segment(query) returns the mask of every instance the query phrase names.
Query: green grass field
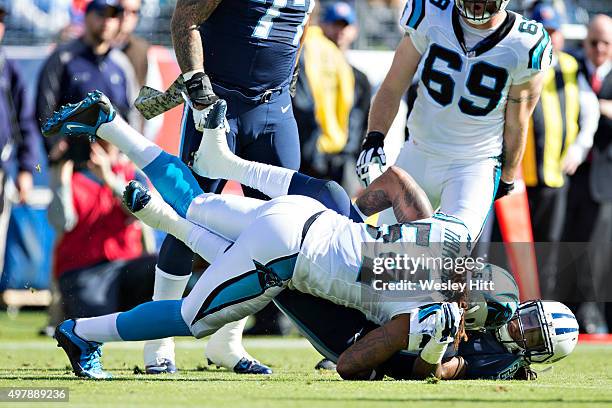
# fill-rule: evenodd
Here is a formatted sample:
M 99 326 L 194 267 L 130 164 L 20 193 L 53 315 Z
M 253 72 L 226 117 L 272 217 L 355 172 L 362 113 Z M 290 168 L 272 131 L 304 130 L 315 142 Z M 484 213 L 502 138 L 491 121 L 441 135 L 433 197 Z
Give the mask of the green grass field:
M 106 406 L 115 407 L 138 406 L 146 407 L 187 405 L 213 407 L 377 407 L 388 406 L 417 407 L 423 406 L 434 407 L 468 406 L 477 407 L 503 407 L 612 406 L 612 347 L 589 345 L 580 345 L 573 355 L 553 368 L 541 372 L 538 381 L 528 383 L 513 381 L 465 381 L 432 383 L 417 381 L 343 382 L 336 373 L 314 371 L 313 367 L 320 358 L 303 338 L 252 338 L 245 341 L 246 346 L 252 354 L 273 367 L 275 373 L 270 377 L 242 376 L 205 366 L 203 355 L 205 341 L 179 340 L 177 350 L 177 363 L 181 370 L 179 374 L 152 377 L 134 373 L 136 366 L 142 367 L 142 343 L 112 344 L 105 346 L 104 365 L 116 377 L 109 381 L 84 381 L 76 378 L 69 369 L 67 358 L 51 339 L 36 337 L 36 331 L 44 324 L 44 316 L 39 313 L 21 313 L 14 319 L 10 319 L 5 312 L 0 312 L 0 387 L 69 387 L 70 403 L 14 403 L 16 407 L 36 406 Z M 10 405 L 0 402 L 0 407 Z

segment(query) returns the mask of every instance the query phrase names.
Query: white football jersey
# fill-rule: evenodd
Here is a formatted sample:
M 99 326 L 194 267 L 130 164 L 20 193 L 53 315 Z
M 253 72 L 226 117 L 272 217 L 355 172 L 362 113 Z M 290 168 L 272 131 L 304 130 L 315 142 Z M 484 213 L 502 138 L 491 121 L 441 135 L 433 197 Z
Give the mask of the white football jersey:
M 534 75 L 550 66 L 552 55 L 551 40 L 541 24 L 509 11 L 505 20 L 493 33 L 469 49 L 465 43 L 459 14 L 452 0 L 408 0 L 401 19 L 401 24 L 422 56 L 417 70 L 418 84 L 417 97 L 408 121 L 410 136 L 421 149 L 441 157 L 479 159 L 499 156 L 502 151 L 505 109 L 509 89 L 511 85 L 525 83 Z
M 337 304 L 360 310 L 370 321 L 382 325 L 398 314 L 409 313 L 425 304 L 447 301 L 439 290 L 425 290 L 418 286 L 410 291 L 381 290 L 370 282 L 363 282 L 374 275 L 363 269 L 371 253 L 387 256 L 391 243 L 395 252 L 422 259 L 421 267 L 425 265 L 424 260 L 444 257 L 453 258 L 465 256 L 470 250 L 470 239 L 466 226 L 457 219 L 439 213 L 428 219 L 415 222 L 389 226 L 385 225 L 376 228 L 363 223 L 356 223 L 328 209 L 311 226 L 302 245 L 289 287 L 319 297 L 327 299 Z

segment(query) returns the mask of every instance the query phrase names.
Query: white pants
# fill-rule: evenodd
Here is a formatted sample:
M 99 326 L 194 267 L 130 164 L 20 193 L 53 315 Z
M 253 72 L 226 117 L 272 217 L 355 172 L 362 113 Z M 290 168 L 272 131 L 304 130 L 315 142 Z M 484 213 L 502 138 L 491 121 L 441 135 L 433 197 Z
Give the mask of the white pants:
M 208 195 L 208 199 L 200 201 L 196 198 L 188 210 L 188 219 L 235 242 L 212 263 L 183 302 L 181 312 L 184 320 L 189 325 L 194 336 L 199 338 L 211 334 L 227 323 L 241 319 L 260 310 L 282 291 L 293 274 L 293 268 L 301 245 L 303 228 L 307 220 L 316 213 L 325 210 L 324 206 L 314 199 L 301 196 L 283 196 L 267 202 L 235 196 L 218 196 Z
M 500 161 L 496 158 L 490 158 L 478 161 L 461 159 L 451 160 L 445 157 L 438 157 L 422 151 L 411 141 L 407 141 L 402 148 L 395 164 L 409 173 L 426 193 L 433 207 L 441 212 L 461 219 L 467 227 L 472 241 L 476 241 L 479 237 L 487 216 L 492 204 L 501 172 Z M 397 222 L 391 208 L 381 213 L 378 224 L 391 224 Z

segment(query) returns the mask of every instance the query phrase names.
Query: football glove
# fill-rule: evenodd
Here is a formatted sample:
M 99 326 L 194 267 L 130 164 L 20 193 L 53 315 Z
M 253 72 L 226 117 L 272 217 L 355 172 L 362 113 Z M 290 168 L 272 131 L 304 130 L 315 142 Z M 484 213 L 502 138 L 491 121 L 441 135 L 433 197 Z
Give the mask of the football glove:
M 514 182 L 508 183 L 500 179 L 495 198 L 495 200 L 497 200 L 505 196 L 510 194 L 510 192 L 512 192 L 514 188 Z
M 385 136 L 380 132 L 374 131 L 368 133 L 362 145 L 362 150 L 358 158 L 356 168 L 356 172 L 363 187 L 367 187 L 374 180 L 382 174 L 386 165 L 386 158 L 384 150 L 384 140 Z
M 188 94 L 187 104 L 192 108 L 194 122 L 196 129 L 201 132 L 207 116 L 210 111 L 212 106 L 219 98 L 214 94 L 209 77 L 203 72 L 197 72 L 189 79 L 184 81 Z
M 214 93 L 209 77 L 203 72 L 197 72 L 190 78 L 184 81 L 188 94 L 189 98 L 192 103 L 192 105 L 198 108 L 205 108 L 211 105 L 219 99 Z

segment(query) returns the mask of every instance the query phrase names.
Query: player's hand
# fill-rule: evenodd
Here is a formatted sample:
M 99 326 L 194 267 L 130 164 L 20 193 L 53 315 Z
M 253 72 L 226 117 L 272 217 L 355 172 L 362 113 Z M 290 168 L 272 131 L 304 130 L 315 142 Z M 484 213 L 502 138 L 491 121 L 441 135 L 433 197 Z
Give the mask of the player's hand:
M 193 107 L 198 110 L 203 110 L 211 105 L 219 99 L 214 92 L 209 77 L 203 72 L 197 72 L 190 78 L 184 81 L 188 94 L 188 95 Z
M 291 97 L 295 97 L 297 90 L 297 85 L 299 78 L 299 65 L 296 65 L 293 72 L 292 77 L 289 88 L 289 92 Z
M 583 161 L 583 155 L 581 152 L 581 148 L 577 146 L 572 145 L 568 149 L 562 161 L 562 169 L 564 173 L 570 176 L 574 174 L 577 169 Z
M 495 201 L 505 196 L 510 194 L 514 189 L 515 184 L 514 181 L 509 183 L 508 183 L 500 179 L 499 183 L 495 197 Z
M 534 371 L 528 366 L 523 366 L 525 367 L 520 367 L 515 374 L 514 377 L 515 380 L 533 381 L 537 380 L 537 373 Z
M 458 332 L 463 312 L 463 310 L 454 302 L 452 303 L 443 303 L 440 308 L 436 313 L 435 330 L 432 339 L 439 344 L 448 344 L 453 342 Z
M 380 132 L 373 131 L 375 132 L 369 132 L 364 141 L 362 146 L 362 150 L 357 160 L 356 171 L 362 185 L 366 187 L 375 179 L 382 174 L 386 165 L 386 158 L 384 150 L 384 135 Z

